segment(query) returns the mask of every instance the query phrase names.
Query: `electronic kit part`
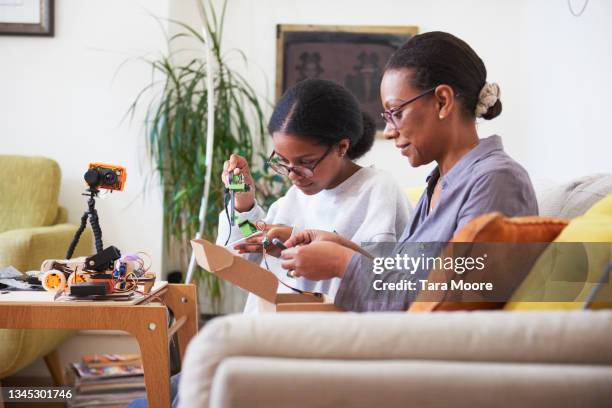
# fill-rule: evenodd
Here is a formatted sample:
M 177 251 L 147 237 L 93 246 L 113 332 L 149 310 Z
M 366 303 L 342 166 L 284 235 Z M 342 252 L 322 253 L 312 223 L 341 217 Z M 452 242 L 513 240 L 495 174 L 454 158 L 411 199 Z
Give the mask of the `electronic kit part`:
M 102 296 L 107 294 L 107 284 L 100 282 L 86 282 L 81 284 L 70 286 L 70 295 L 77 297 L 84 297 L 98 295 Z
M 114 262 L 120 258 L 121 256 L 120 250 L 113 246 L 109 246 L 101 252 L 86 258 L 85 262 L 86 268 L 92 270 L 102 272 L 113 268 Z

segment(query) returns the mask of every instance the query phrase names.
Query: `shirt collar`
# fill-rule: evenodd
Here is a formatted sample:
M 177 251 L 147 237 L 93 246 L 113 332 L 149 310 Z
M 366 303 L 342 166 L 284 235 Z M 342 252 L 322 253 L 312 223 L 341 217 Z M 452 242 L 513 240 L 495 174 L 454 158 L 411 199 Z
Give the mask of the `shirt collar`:
M 503 150 L 503 146 L 500 135 L 493 135 L 480 140 L 478 145 L 476 146 L 459 160 L 449 171 L 446 175 L 441 178 L 442 182 L 447 184 L 451 184 L 467 169 L 474 163 L 493 152 L 499 150 Z M 426 182 L 429 183 L 430 179 L 435 180 L 439 175 L 439 168 L 437 165 L 426 178 Z

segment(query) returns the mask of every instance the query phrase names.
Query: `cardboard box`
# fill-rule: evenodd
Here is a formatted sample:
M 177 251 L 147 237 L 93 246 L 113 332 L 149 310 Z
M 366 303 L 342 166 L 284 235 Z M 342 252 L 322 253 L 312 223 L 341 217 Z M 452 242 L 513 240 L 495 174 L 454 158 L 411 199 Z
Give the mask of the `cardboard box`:
M 264 312 L 301 311 L 340 311 L 327 296 L 318 297 L 311 294 L 289 293 L 277 293 L 280 282 L 273 273 L 232 253 L 228 249 L 205 240 L 201 239 L 191 241 L 198 265 L 217 276 L 238 286 L 260 297 L 259 311 Z

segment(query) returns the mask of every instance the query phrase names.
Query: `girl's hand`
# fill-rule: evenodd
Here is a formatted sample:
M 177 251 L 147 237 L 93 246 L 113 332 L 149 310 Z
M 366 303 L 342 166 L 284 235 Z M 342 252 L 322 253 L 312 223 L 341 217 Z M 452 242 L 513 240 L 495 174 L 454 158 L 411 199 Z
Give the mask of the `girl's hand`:
M 264 229 L 264 234 L 251 237 L 233 247 L 240 253 L 262 253 L 263 249 L 263 240 L 266 236 L 270 244 L 266 250 L 266 253 L 276 257 L 280 257 L 281 250 L 271 243 L 273 238 L 277 238 L 284 243 L 291 235 L 292 229 L 293 228 L 285 225 L 278 224 L 274 225 L 266 225 Z
M 282 251 L 281 258 L 285 261 L 281 264 L 283 268 L 293 272 L 293 277 L 304 277 L 308 279 L 316 281 L 330 279 L 336 277 L 342 277 L 351 258 L 356 253 L 352 250 L 333 242 L 323 241 L 316 241 L 307 245 L 295 247 Z
M 235 193 L 235 209 L 239 212 L 246 212 L 253 208 L 255 203 L 254 184 L 250 171 L 248 163 L 245 158 L 236 154 L 232 154 L 229 160 L 224 162 L 224 169 L 222 175 L 222 181 L 227 188 L 230 174 L 238 175 L 243 174 L 244 182 L 250 186 L 249 191 L 242 193 Z

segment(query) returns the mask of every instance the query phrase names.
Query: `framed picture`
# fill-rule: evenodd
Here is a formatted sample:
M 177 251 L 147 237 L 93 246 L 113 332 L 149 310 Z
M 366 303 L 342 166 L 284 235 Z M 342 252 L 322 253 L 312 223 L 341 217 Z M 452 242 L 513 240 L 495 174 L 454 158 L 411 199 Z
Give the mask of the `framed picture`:
M 50 36 L 54 36 L 54 0 L 0 0 L 0 35 L 23 35 Z
M 307 78 L 317 78 L 335 81 L 349 89 L 359 101 L 363 111 L 369 113 L 376 122 L 378 131 L 384 130 L 384 122 L 380 116 L 382 110 L 379 89 L 385 64 L 394 51 L 418 32 L 418 28 L 414 26 L 330 26 L 308 25 L 277 25 L 277 36 L 276 99 L 278 100 L 284 91 L 298 82 Z

